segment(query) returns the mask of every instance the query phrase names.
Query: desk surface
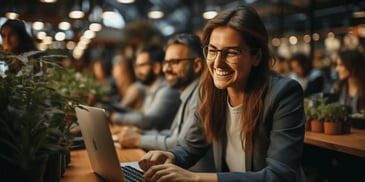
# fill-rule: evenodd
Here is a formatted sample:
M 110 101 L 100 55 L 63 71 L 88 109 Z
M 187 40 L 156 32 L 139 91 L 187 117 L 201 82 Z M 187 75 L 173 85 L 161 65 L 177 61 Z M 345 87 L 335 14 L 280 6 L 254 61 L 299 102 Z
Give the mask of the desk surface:
M 365 158 L 365 130 L 356 129 L 352 128 L 350 134 L 338 135 L 328 135 L 321 133 L 309 132 L 308 130 L 305 134 L 305 143 L 328 149 L 345 153 Z M 75 150 L 71 152 L 71 162 L 68 166 L 64 175 L 65 176 L 61 178 L 61 182 L 76 182 L 80 181 L 97 182 L 101 182 L 103 181 L 94 174 L 90 164 L 86 150 Z M 139 160 L 145 153 L 142 149 L 121 149 L 117 148 L 117 152 L 118 156 L 120 162 L 130 162 Z
M 61 182 L 77 182 L 81 181 L 94 182 L 103 182 L 103 180 L 95 175 L 91 167 L 89 160 L 88 155 L 86 150 L 73 150 L 75 151 L 71 151 L 71 161 L 67 168 L 66 169 L 64 176 L 61 178 Z M 117 148 L 117 152 L 118 156 L 120 162 L 127 162 L 138 161 L 145 153 L 143 150 L 139 149 L 121 149 Z
M 337 135 L 328 135 L 321 133 L 309 132 L 308 130 L 305 134 L 305 143 L 317 146 L 328 149 L 345 153 L 365 158 L 365 130 L 355 129 L 356 128 L 351 128 L 351 132 L 349 134 Z

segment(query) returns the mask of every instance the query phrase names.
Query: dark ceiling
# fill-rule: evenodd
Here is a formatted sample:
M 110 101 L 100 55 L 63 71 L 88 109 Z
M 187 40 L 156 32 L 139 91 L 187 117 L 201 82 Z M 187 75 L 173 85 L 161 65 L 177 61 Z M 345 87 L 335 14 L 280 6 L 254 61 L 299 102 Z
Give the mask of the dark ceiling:
M 220 9 L 223 9 L 236 6 L 240 4 L 248 4 L 255 7 L 263 19 L 271 36 L 281 36 L 287 33 L 309 32 L 325 29 L 333 29 L 351 26 L 356 24 L 365 23 L 364 18 L 359 19 L 353 18 L 352 13 L 359 10 L 365 11 L 365 1 L 357 0 L 265 0 L 170 0 L 137 0 L 132 4 L 122 4 L 117 2 L 117 0 L 59 0 L 53 4 L 40 3 L 39 0 L 0 0 L 0 12 L 2 16 L 10 8 L 15 7 L 20 13 L 20 19 L 28 21 L 33 21 L 37 19 L 41 19 L 52 24 L 57 24 L 67 13 L 75 2 L 82 2 L 84 10 L 90 14 L 92 7 L 98 4 L 104 7 L 115 7 L 123 16 L 124 20 L 128 23 L 143 21 L 149 21 L 154 27 L 160 31 L 167 25 L 175 27 L 175 33 L 182 32 L 193 32 L 202 28 L 206 20 L 201 17 L 204 10 L 208 5 L 212 5 Z M 157 5 L 161 7 L 165 13 L 165 17 L 157 20 L 150 20 L 147 16 L 148 11 L 153 5 Z M 78 21 L 79 25 L 87 24 L 87 19 Z

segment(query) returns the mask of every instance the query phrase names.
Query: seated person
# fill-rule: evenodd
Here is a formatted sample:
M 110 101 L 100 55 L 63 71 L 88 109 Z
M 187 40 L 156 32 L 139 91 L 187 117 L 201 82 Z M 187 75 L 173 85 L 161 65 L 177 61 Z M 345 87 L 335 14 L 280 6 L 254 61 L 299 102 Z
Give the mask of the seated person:
M 250 7 L 243 5 L 224 10 L 215 17 L 207 22 L 202 35 L 203 49 L 208 71 L 203 72 L 200 83 L 200 94 L 201 102 L 198 112 L 194 115 L 195 127 L 190 129 L 184 139 L 179 139 L 177 147 L 168 151 L 149 151 L 139 162 L 140 167 L 145 171 L 144 178 L 153 181 L 245 181 L 306 181 L 304 172 L 301 166 L 302 151 L 304 143 L 304 129 L 305 117 L 303 105 L 303 91 L 298 82 L 271 72 L 271 56 L 268 43 L 269 37 L 265 27 L 256 10 Z M 217 172 L 213 173 L 193 172 L 186 170 L 204 155 L 209 146 L 213 147 L 214 161 Z
M 176 89 L 169 87 L 162 73 L 162 62 L 164 58 L 164 51 L 161 46 L 151 45 L 143 48 L 137 55 L 134 65 L 136 75 L 139 81 L 146 86 L 146 94 L 141 111 L 131 111 L 126 109 L 125 112 L 112 112 L 111 117 L 110 116 L 112 123 L 123 125 L 130 125 L 135 126 L 143 130 L 153 129 L 160 130 L 169 128 L 174 117 L 180 105 L 179 93 Z
M 365 109 L 365 58 L 363 54 L 357 50 L 347 50 L 339 52 L 339 56 L 336 61 L 337 64 L 335 69 L 338 75 L 339 80 L 335 84 L 333 88 L 333 92 L 339 95 L 338 101 L 339 103 L 350 106 L 353 114 Z
M 118 93 L 118 104 L 123 107 L 129 108 L 135 111 L 139 111 L 141 110 L 145 95 L 145 86 L 137 80 L 134 72 L 133 67 L 132 61 L 128 59 L 122 54 L 117 54 L 119 55 L 114 56 L 113 60 L 112 75 L 115 81 L 117 87 Z
M 29 34 L 27 33 L 25 25 L 23 21 L 19 20 L 11 20 L 9 19 L 2 25 L 0 30 L 2 39 L 2 48 L 1 52 L 3 52 L 7 54 L 13 54 L 17 55 L 23 53 L 31 51 L 36 51 L 37 49 L 33 40 Z
M 179 91 L 181 103 L 178 111 L 175 116 L 172 124 L 170 128 L 157 133 L 153 131 L 145 131 L 144 133 L 134 128 L 124 128 L 119 135 L 119 141 L 122 146 L 129 147 L 138 147 L 149 150 L 154 150 L 156 149 L 165 150 L 173 148 L 177 145 L 177 138 L 180 137 L 184 138 L 184 136 L 191 126 L 195 111 L 197 110 L 199 103 L 198 85 L 201 72 L 203 71 L 203 56 L 201 50 L 201 44 L 198 36 L 191 34 L 180 34 L 171 38 L 170 39 L 166 49 L 165 60 L 163 63 L 163 71 L 167 80 L 169 85 Z
M 163 66 L 163 71 L 170 86 L 179 90 L 180 94 L 180 98 L 182 102 L 170 128 L 157 132 L 149 130 L 144 132 L 135 128 L 129 127 L 124 127 L 118 137 L 119 143 L 124 147 L 135 147 L 142 148 L 146 150 L 167 150 L 176 147 L 178 142 L 178 138 L 182 139 L 185 138 L 190 129 L 194 127 L 194 115 L 200 103 L 198 86 L 200 77 L 204 67 L 203 56 L 201 49 L 200 39 L 197 35 L 191 34 L 179 34 L 170 38 L 167 44 L 165 59 Z M 214 165 L 210 159 L 211 155 L 211 151 L 209 151 L 203 159 L 190 169 L 195 171 L 210 170 L 215 170 Z
M 290 67 L 292 71 L 289 77 L 298 81 L 302 87 L 304 92 L 304 97 L 306 97 L 316 93 L 322 92 L 324 88 L 325 79 L 321 71 L 317 69 L 312 67 L 312 61 L 305 55 L 300 53 L 293 56 L 289 59 Z

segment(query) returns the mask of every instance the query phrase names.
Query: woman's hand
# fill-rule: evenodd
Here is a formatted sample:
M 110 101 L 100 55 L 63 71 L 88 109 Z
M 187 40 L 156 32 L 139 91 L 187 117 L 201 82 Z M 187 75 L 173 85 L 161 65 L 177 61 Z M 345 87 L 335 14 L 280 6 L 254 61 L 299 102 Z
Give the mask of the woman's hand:
M 199 176 L 194 173 L 179 167 L 175 165 L 170 163 L 166 163 L 166 164 L 155 165 L 151 167 L 146 171 L 145 172 L 143 177 L 148 180 L 152 182 L 158 181 L 159 182 L 165 182 L 182 181 L 186 182 L 187 181 L 198 181 L 198 177 Z
M 175 165 L 175 157 L 173 153 L 165 151 L 150 151 L 142 157 L 142 158 L 139 162 L 139 166 L 145 171 L 143 177 L 148 180 L 152 182 L 159 181 L 157 182 L 188 181 L 202 181 L 213 182 L 217 181 L 217 177 L 216 173 L 194 173 L 190 171 L 186 170 Z
M 170 163 L 174 163 L 175 161 L 175 157 L 173 153 L 165 151 L 159 151 L 155 150 L 157 151 L 150 151 L 143 156 L 139 162 L 139 166 L 145 171 L 146 171 L 151 167 L 155 165 Z

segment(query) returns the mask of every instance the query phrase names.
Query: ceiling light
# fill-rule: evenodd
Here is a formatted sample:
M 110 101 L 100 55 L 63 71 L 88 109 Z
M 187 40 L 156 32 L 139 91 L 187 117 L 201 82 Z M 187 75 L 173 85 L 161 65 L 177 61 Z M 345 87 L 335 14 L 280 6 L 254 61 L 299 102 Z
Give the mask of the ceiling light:
M 205 10 L 203 14 L 203 18 L 205 19 L 209 19 L 207 20 L 214 18 L 218 13 L 217 8 L 213 7 L 212 5 L 208 5 Z
M 57 32 L 55 35 L 55 40 L 60 41 L 61 41 L 65 40 L 66 36 L 67 35 L 63 32 Z
M 155 7 L 154 5 L 148 13 L 148 17 L 152 19 L 159 19 L 163 17 L 164 17 L 164 13 L 161 9 L 160 7 L 155 5 Z
M 58 1 L 56 0 L 40 0 L 40 2 L 45 3 L 54 3 Z
M 102 16 L 103 18 L 103 23 L 105 26 L 115 28 L 120 29 L 124 28 L 125 24 L 125 21 L 123 17 L 119 12 L 120 11 L 114 10 L 107 10 L 109 11 L 104 11 Z
M 95 37 L 96 35 L 94 34 L 96 33 L 90 30 L 86 30 L 84 33 L 84 35 L 86 38 L 91 39 Z
M 211 11 L 205 11 L 203 14 L 203 18 L 207 19 L 211 19 L 215 17 L 218 13 L 218 12 L 213 10 Z
M 33 21 L 32 28 L 35 30 L 40 30 L 44 28 L 44 23 L 42 21 L 38 20 L 34 22 Z
M 20 14 L 14 11 L 9 11 L 5 13 L 5 16 L 9 19 L 18 19 L 19 15 Z
M 290 36 L 289 39 L 289 43 L 292 45 L 296 45 L 298 42 L 298 40 L 296 36 Z
M 303 36 L 303 41 L 306 43 L 310 43 L 311 40 L 311 36 L 307 34 Z
M 43 31 L 41 31 L 37 33 L 36 36 L 39 40 L 43 40 L 47 35 L 47 33 Z
M 85 14 L 82 10 L 81 7 L 78 3 L 78 1 L 75 1 L 75 3 L 73 7 L 72 7 L 70 12 L 69 13 L 69 17 L 73 19 L 79 19 L 83 18 Z
M 45 36 L 43 39 L 43 43 L 49 45 L 53 43 L 53 38 L 50 36 Z
M 103 10 L 99 5 L 95 5 L 90 14 L 88 18 L 90 23 L 89 28 L 91 30 L 95 32 L 100 31 L 102 28 L 101 22 L 102 20 Z
M 69 17 L 73 19 L 80 19 L 84 17 L 84 12 L 80 10 L 74 10 L 69 13 Z
M 63 21 L 58 24 L 58 28 L 62 30 L 68 30 L 72 27 L 71 26 L 70 22 L 66 21 Z
M 119 3 L 128 4 L 134 3 L 136 1 L 134 0 L 117 0 Z
M 15 2 L 14 1 L 10 1 L 6 12 L 5 13 L 6 18 L 14 20 L 14 19 L 18 19 L 20 15 L 17 7 Z
M 68 41 L 66 45 L 66 48 L 70 50 L 74 49 L 76 45 L 77 44 L 73 41 Z
M 91 23 L 89 26 L 89 29 L 95 32 L 97 32 L 101 30 L 102 29 L 102 25 L 99 23 L 93 22 L 95 23 Z

